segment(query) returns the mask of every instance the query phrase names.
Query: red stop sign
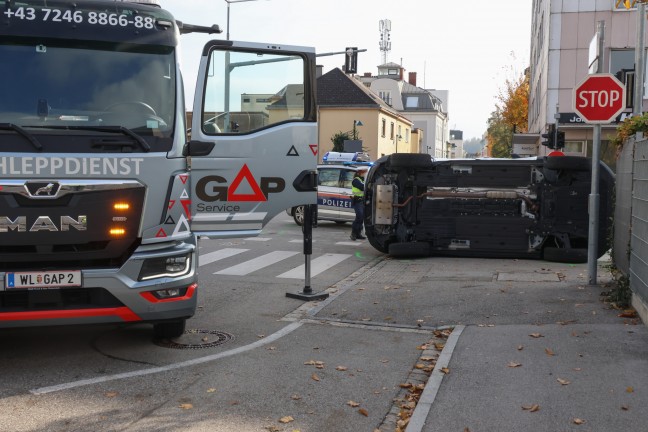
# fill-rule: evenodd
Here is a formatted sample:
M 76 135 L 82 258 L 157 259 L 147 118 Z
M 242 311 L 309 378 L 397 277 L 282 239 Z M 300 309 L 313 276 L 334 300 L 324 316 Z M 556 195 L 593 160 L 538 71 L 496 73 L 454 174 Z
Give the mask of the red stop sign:
M 613 74 L 594 74 L 589 76 L 574 88 L 574 111 L 588 123 L 608 123 L 621 112 L 625 109 L 625 87 Z

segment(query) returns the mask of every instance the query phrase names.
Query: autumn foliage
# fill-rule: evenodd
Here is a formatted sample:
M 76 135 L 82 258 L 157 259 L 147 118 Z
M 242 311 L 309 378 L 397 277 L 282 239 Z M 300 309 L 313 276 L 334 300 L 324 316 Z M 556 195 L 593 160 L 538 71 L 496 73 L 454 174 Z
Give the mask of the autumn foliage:
M 487 138 L 489 151 L 489 155 L 493 157 L 510 157 L 512 149 L 512 138 L 514 133 L 522 133 L 527 132 L 528 128 L 529 73 L 527 72 L 515 80 L 506 80 L 504 89 L 502 89 L 497 97 L 496 109 L 488 120 Z

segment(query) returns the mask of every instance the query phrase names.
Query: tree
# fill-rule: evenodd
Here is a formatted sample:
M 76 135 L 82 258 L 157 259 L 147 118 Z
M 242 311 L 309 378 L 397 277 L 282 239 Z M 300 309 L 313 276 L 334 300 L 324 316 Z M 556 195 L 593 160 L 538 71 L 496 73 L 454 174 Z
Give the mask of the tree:
M 497 98 L 496 109 L 488 120 L 487 139 L 491 157 L 510 157 L 512 152 L 512 138 L 514 133 L 520 133 L 527 132 L 528 127 L 529 73 L 527 69 L 524 74 L 514 81 L 507 79 L 505 84 L 505 88 L 501 90 Z
M 344 132 L 340 131 L 335 134 L 331 138 L 331 140 L 333 144 L 333 150 L 331 151 L 338 152 L 344 152 L 344 141 L 352 139 L 350 133 L 348 132 Z

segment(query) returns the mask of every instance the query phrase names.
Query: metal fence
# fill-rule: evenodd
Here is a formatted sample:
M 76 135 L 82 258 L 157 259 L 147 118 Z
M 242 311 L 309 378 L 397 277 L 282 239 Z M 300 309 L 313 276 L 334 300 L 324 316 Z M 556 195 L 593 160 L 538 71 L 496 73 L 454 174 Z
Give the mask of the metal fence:
M 616 193 L 616 198 L 614 228 L 614 261 L 617 268 L 630 278 L 630 286 L 632 290 L 644 303 L 648 303 L 648 140 L 632 140 L 626 142 L 617 162 Z

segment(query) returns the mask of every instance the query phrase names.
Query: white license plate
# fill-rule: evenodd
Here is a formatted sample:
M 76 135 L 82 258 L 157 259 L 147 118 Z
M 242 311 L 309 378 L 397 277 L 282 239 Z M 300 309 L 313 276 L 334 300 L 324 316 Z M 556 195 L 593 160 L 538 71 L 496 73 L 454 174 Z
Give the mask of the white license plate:
M 6 289 L 30 288 L 48 288 L 71 287 L 81 286 L 81 270 L 73 270 L 71 271 L 55 271 L 33 272 L 10 272 L 5 274 L 5 285 Z

